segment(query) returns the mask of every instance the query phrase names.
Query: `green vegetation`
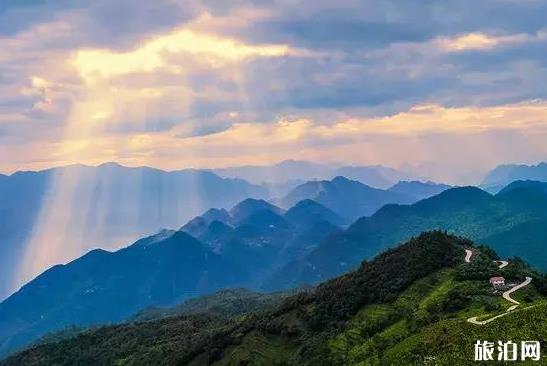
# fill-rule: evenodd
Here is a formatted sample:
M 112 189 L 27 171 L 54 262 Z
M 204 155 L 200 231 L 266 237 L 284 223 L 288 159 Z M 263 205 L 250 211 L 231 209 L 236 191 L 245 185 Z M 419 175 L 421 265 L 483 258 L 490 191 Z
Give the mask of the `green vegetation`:
M 537 340 L 545 341 L 547 330 L 546 280 L 517 259 L 501 270 L 491 263 L 496 254 L 486 248 L 474 247 L 474 261 L 464 264 L 464 249 L 474 246 L 470 241 L 436 231 L 425 233 L 401 246 L 387 251 L 369 262 L 365 262 L 355 271 L 323 283 L 313 290 L 304 291 L 288 297 L 279 305 L 272 309 L 229 318 L 211 314 L 184 315 L 87 331 L 74 338 L 36 347 L 18 354 L 5 361 L 2 365 L 39 365 L 43 364 L 72 365 L 114 364 L 119 365 L 306 365 L 462 365 L 473 364 L 474 343 L 478 340 L 505 341 Z M 506 316 L 483 326 L 468 323 L 466 319 L 473 316 L 488 317 L 505 312 L 507 304 L 488 282 L 489 276 L 504 275 L 508 281 L 517 281 L 529 275 L 534 277 L 532 285 L 515 293 L 515 297 L 524 302 L 520 308 Z M 223 296 L 224 300 L 229 303 L 229 296 Z
M 381 252 L 425 231 L 440 230 L 471 239 L 477 243 L 488 245 L 494 249 L 504 258 L 519 256 L 539 270 L 547 270 L 545 252 L 545 241 L 547 237 L 547 195 L 545 191 L 531 187 L 514 188 L 493 196 L 475 187 L 461 187 L 447 190 L 436 196 L 418 202 L 412 205 L 385 205 L 372 216 L 359 219 L 346 230 L 335 237 L 330 237 L 301 260 L 292 262 L 275 274 L 267 285 L 271 289 L 289 288 L 302 283 L 317 283 L 339 275 L 357 267 L 362 260 L 371 258 Z
M 280 305 L 284 299 L 288 297 L 290 293 L 273 293 L 263 294 L 244 289 L 228 289 L 221 290 L 213 294 L 187 300 L 181 304 L 177 306 L 169 308 L 149 308 L 139 313 L 134 317 L 133 321 L 149 321 L 167 317 L 180 315 L 203 314 L 213 315 L 221 317 L 235 317 L 257 311 L 264 310 Z

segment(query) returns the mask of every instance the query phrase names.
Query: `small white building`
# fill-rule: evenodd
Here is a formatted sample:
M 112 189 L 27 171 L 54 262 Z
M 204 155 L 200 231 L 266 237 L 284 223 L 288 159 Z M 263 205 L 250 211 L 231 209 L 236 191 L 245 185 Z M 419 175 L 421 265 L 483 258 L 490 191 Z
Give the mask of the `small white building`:
M 505 281 L 504 277 L 493 277 L 490 279 L 490 283 L 495 287 L 499 286 L 503 286 L 505 285 Z

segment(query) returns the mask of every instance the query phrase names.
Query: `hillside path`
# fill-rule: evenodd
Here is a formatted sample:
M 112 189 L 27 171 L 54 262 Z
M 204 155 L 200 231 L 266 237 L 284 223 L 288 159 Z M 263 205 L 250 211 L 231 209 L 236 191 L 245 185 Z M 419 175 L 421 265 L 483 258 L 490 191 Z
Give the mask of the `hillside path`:
M 507 261 L 501 260 L 497 260 L 499 261 L 495 261 L 498 263 L 499 263 L 499 264 L 498 268 L 501 269 L 507 266 L 510 263 Z
M 530 284 L 532 280 L 532 278 L 530 277 L 526 277 L 525 281 L 518 285 L 504 292 L 502 296 L 506 300 L 516 305 L 520 305 L 520 303 L 512 298 L 511 297 L 510 295 L 514 292 Z
M 479 321 L 477 316 L 475 317 L 468 318 L 467 322 L 478 325 L 483 325 L 491 322 L 497 319 L 505 316 L 514 311 L 520 304 L 518 301 L 514 300 L 511 296 L 512 293 L 522 288 L 527 286 L 531 283 L 532 279 L 531 277 L 526 277 L 524 282 L 511 288 L 503 293 L 502 296 L 505 300 L 514 304 L 506 310 L 506 312 L 495 316 L 488 319 Z M 465 249 L 466 254 L 465 257 L 465 262 L 470 263 L 473 251 L 469 249 Z M 508 261 L 500 260 L 494 261 L 499 264 L 498 268 L 501 269 L 507 266 L 509 263 Z
M 471 250 L 467 249 L 465 249 L 466 254 L 465 258 L 465 262 L 470 263 L 472 255 L 473 255 L 473 252 Z

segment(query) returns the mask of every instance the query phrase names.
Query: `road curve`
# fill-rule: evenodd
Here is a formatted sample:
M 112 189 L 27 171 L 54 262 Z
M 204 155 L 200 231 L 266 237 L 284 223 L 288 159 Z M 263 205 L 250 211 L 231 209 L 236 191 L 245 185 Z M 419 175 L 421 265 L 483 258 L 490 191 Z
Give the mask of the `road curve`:
M 518 285 L 508 290 L 503 293 L 503 298 L 512 303 L 517 305 L 521 304 L 519 302 L 511 298 L 510 295 L 514 292 L 530 284 L 532 280 L 532 278 L 530 277 L 526 277 L 525 281 Z
M 485 320 L 480 321 L 479 322 L 478 317 L 474 317 L 467 319 L 467 322 L 478 325 L 483 325 L 491 322 L 497 319 L 505 316 L 509 314 L 509 312 L 506 312 Z
M 477 320 L 478 317 L 474 317 L 467 319 L 467 322 L 478 325 L 483 325 L 491 322 L 497 319 L 505 316 L 510 314 L 517 306 L 516 305 L 509 308 L 506 312 L 485 320 L 481 320 L 481 321 Z M 538 305 L 533 305 L 526 307 L 521 309 L 521 310 L 525 310 L 536 307 Z
M 498 263 L 499 263 L 499 264 L 498 268 L 501 269 L 507 266 L 510 263 L 507 261 L 501 260 L 497 260 L 499 261 L 495 261 Z
M 465 249 L 466 254 L 465 258 L 465 262 L 470 263 L 472 255 L 473 255 L 473 252 L 471 250 L 467 249 Z
M 526 277 L 524 282 L 506 291 L 501 296 L 506 300 L 514 304 L 506 310 L 506 312 L 490 318 L 488 319 L 479 321 L 477 317 L 472 317 L 467 319 L 467 322 L 478 325 L 483 325 L 491 322 L 497 319 L 505 316 L 509 314 L 515 310 L 520 304 L 519 302 L 513 299 L 510 295 L 514 292 L 530 284 L 533 278 L 530 277 Z M 465 262 L 470 263 L 473 252 L 469 249 L 465 249 L 466 254 L 465 257 Z M 499 260 L 494 262 L 499 263 L 498 269 L 501 269 L 508 265 L 509 261 Z
M 467 318 L 467 322 L 478 325 L 483 325 L 491 322 L 497 319 L 507 315 L 514 311 L 520 304 L 519 302 L 511 298 L 510 295 L 514 292 L 530 284 L 533 278 L 529 277 L 526 277 L 525 281 L 518 285 L 503 293 L 503 298 L 508 301 L 514 304 L 506 310 L 506 312 L 485 320 L 479 321 L 477 317 L 472 317 L 468 319 Z M 525 309 L 530 308 L 529 306 Z

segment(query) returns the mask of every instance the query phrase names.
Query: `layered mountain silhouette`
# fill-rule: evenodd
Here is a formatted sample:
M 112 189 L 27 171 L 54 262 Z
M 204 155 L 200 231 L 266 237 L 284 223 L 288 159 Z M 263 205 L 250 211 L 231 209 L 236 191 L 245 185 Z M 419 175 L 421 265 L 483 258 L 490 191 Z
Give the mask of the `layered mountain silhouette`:
M 230 210 L 230 214 L 234 223 L 240 223 L 246 220 L 251 216 L 261 211 L 266 211 L 274 213 L 278 215 L 282 214 L 283 210 L 276 206 L 264 200 L 250 199 L 246 199 L 235 206 Z
M 265 288 L 289 288 L 304 283 L 316 283 L 353 269 L 364 258 L 369 258 L 401 241 L 428 230 L 439 229 L 466 236 L 492 247 L 505 257 L 520 256 L 541 270 L 547 269 L 547 257 L 540 252 L 545 248 L 545 230 L 544 221 L 547 217 L 547 196 L 540 183 L 516 182 L 496 195 L 492 195 L 478 188 L 472 187 L 451 188 L 435 196 L 410 205 L 386 205 L 369 217 L 363 217 L 350 226 L 347 230 L 325 240 L 305 258 L 291 263 L 272 276 L 271 283 Z M 526 234 L 522 236 L 517 235 L 520 229 Z
M 298 187 L 283 200 L 288 206 L 281 208 L 261 198 L 246 198 L 232 205 L 216 206 L 211 205 L 185 224 L 180 230 L 166 230 L 138 241 L 126 248 L 114 252 L 94 250 L 72 262 L 50 268 L 0 304 L 0 352 L 6 353 L 35 340 L 46 333 L 70 326 L 89 326 L 121 321 L 150 306 L 171 306 L 183 300 L 212 293 L 223 288 L 244 287 L 253 290 L 281 290 L 322 282 L 357 268 L 360 263 L 424 231 L 439 229 L 469 237 L 481 244 L 492 245 L 504 258 L 520 256 L 541 270 L 547 268 L 547 260 L 544 253 L 547 196 L 546 183 L 531 181 L 515 181 L 494 195 L 474 187 L 447 188 L 440 185 L 404 183 L 391 190 L 379 190 L 339 176 L 331 181 L 313 181 Z M 368 204 L 381 205 L 383 200 L 394 197 L 412 202 L 422 194 L 429 194 L 437 190 L 443 192 L 412 204 L 386 204 L 370 216 L 363 216 L 348 226 L 350 216 L 360 215 L 359 210 L 372 210 Z M 255 188 L 248 184 L 207 175 L 203 179 Z M 36 177 L 29 178 L 23 174 L 30 189 Z M 126 180 L 136 171 L 128 170 Z M 120 169 L 116 166 L 107 166 L 103 169 Z
M 536 165 L 512 164 L 507 164 L 501 165 L 489 172 L 483 180 L 481 184 L 485 189 L 494 193 L 514 181 L 521 180 L 547 181 L 547 162 L 542 162 Z
M 276 294 L 264 295 L 242 291 L 224 291 L 191 301 L 170 309 L 140 313 L 141 321 L 87 330 L 71 330 L 43 339 L 42 344 L 8 358 L 2 365 L 85 364 L 116 364 L 120 363 L 202 365 L 356 365 L 361 364 L 422 365 L 434 360 L 444 365 L 462 364 L 463 359 L 472 364 L 474 344 L 481 338 L 519 339 L 523 334 L 531 339 L 542 339 L 545 333 L 544 318 L 547 314 L 547 279 L 532 270 L 522 261 L 515 260 L 502 270 L 495 265 L 497 254 L 468 240 L 437 231 L 425 233 L 360 265 L 353 271 L 323 283 L 315 288 L 290 295 Z M 504 275 L 508 280 L 520 282 L 529 277 L 531 283 L 517 295 L 522 304 L 516 310 L 507 310 L 510 304 L 502 304 L 501 295 L 492 291 L 487 279 L 495 275 Z M 500 318 L 482 326 L 469 323 L 469 317 Z M 472 263 L 464 262 L 465 250 L 473 250 Z
M 286 212 L 285 217 L 291 222 L 299 227 L 307 228 L 312 226 L 318 222 L 329 222 L 335 225 L 341 225 L 344 223 L 344 219 L 343 219 L 331 210 L 315 201 L 310 199 L 305 199 L 298 202 Z
M 0 304 L 0 348 L 2 352 L 19 347 L 50 331 L 61 329 L 69 325 L 86 326 L 120 321 L 142 309 L 152 306 L 168 306 L 186 299 L 213 292 L 225 287 L 243 287 L 258 289 L 271 274 L 292 260 L 304 257 L 328 236 L 338 231 L 339 218 L 329 210 L 317 203 L 306 201 L 298 204 L 287 212 L 263 200 L 245 199 L 229 210 L 211 209 L 191 220 L 178 231 L 166 230 L 138 241 L 126 248 L 113 252 L 94 250 L 69 264 L 56 266 L 43 273 Z
M 39 236 L 39 221 L 60 212 L 67 221 L 59 228 L 46 226 L 52 230 L 58 229 L 58 238 L 64 238 L 63 247 L 82 248 L 80 255 L 95 247 L 110 249 L 116 248 L 121 244 L 156 232 L 163 228 L 178 228 L 181 223 L 211 207 L 231 207 L 236 203 L 248 197 L 265 197 L 265 189 L 238 179 L 226 179 L 209 172 L 196 170 L 166 171 L 144 167 L 140 168 L 130 168 L 110 163 L 96 167 L 72 166 L 35 172 L 18 172 L 0 179 L 0 233 L 2 252 L 0 259 L 0 300 L 5 297 L 13 284 L 15 264 L 22 256 L 33 231 Z M 42 241 L 48 238 L 37 238 Z
M 357 181 L 339 176 L 329 181 L 325 180 L 319 181 L 311 181 L 298 186 L 281 200 L 282 207 L 290 207 L 294 205 L 298 202 L 307 199 L 311 199 L 325 206 L 347 221 L 348 223 L 362 216 L 368 216 L 372 214 L 382 206 L 389 203 L 409 203 L 416 200 L 412 197 L 387 190 L 373 188 Z
M 294 185 L 296 180 L 329 180 L 339 176 L 343 176 L 377 188 L 388 188 L 399 181 L 414 178 L 410 174 L 391 168 L 379 165 L 363 166 L 341 166 L 334 164 L 319 164 L 306 161 L 292 160 L 287 160 L 273 165 L 257 166 L 246 166 L 218 169 L 212 170 L 217 174 L 224 177 L 236 177 L 241 178 L 256 184 L 269 183 L 273 191 L 281 192 L 285 190 L 284 184 Z
M 401 181 L 388 189 L 389 191 L 397 193 L 404 196 L 411 197 L 416 201 L 418 201 L 438 194 L 452 187 L 444 184 L 440 184 L 428 181 L 429 182 L 411 181 Z
M 245 283 L 244 274 L 239 267 L 211 251 L 199 241 L 183 232 L 166 231 L 156 235 L 143 239 L 124 249 L 114 252 L 95 250 L 68 264 L 56 266 L 48 270 L 26 285 L 16 293 L 0 304 L 0 350 L 5 351 L 25 344 L 39 336 L 55 329 L 61 329 L 69 325 L 92 325 L 119 321 L 147 306 L 173 304 L 183 299 L 209 293 L 224 287 Z

